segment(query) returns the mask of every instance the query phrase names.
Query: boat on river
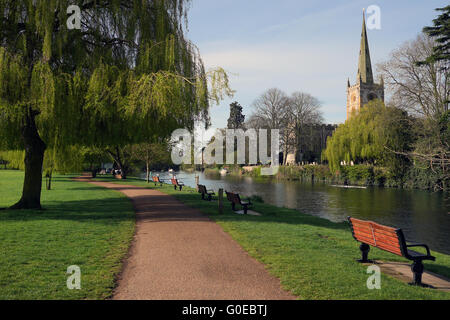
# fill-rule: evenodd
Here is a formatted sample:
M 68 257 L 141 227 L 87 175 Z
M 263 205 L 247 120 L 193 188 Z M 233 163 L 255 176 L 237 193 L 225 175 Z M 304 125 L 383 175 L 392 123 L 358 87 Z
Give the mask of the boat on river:
M 331 185 L 331 187 L 343 188 L 354 189 L 367 189 L 367 187 L 365 186 L 359 186 L 343 185 Z

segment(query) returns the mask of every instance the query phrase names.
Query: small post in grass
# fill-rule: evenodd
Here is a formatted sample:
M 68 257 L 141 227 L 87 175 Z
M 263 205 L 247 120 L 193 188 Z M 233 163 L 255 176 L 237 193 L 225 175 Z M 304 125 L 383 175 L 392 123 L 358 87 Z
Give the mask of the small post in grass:
M 220 187 L 218 194 L 218 210 L 219 214 L 223 214 L 223 196 L 224 190 L 221 188 Z
M 199 183 L 199 177 L 197 174 L 195 177 L 196 191 L 199 192 L 199 185 L 198 187 Z

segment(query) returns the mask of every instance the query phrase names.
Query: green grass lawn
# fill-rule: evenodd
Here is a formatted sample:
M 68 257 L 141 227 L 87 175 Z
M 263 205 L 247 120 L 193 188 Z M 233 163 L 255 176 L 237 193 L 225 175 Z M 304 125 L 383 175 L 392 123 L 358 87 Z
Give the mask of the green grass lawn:
M 279 278 L 284 288 L 305 299 L 450 299 L 450 293 L 410 286 L 390 276 L 382 275 L 382 290 L 368 290 L 366 284 L 368 277 L 367 268 L 354 261 L 360 257 L 359 244 L 353 239 L 347 223 L 334 223 L 324 219 L 299 213 L 295 210 L 280 208 L 260 203 L 255 204 L 255 210 L 263 214 L 262 217 L 236 215 L 232 213 L 229 203 L 225 200 L 225 214 L 217 215 L 217 202 L 200 201 L 200 195 L 190 188 L 185 188 L 182 192 L 176 191 L 171 186 L 155 187 L 168 194 L 174 195 L 179 200 L 206 213 L 227 231 L 252 256 L 266 265 L 269 272 Z M 450 256 L 431 251 L 437 258 L 436 262 L 425 263 L 425 268 L 450 278 Z M 372 248 L 369 257 L 373 259 L 387 261 L 409 261 L 395 255 Z M 133 179 L 119 181 L 108 178 L 98 178 L 98 180 L 155 188 L 153 184 L 148 185 L 143 181 Z
M 134 213 L 131 202 L 120 193 L 84 183 L 72 181 L 70 177 L 58 176 L 54 179 L 52 191 L 43 190 L 42 200 L 43 211 L 22 211 L 0 210 L 0 299 L 104 299 L 110 297 L 115 284 L 115 276 L 120 272 L 123 259 L 127 252 L 134 233 Z M 0 170 L 0 207 L 6 207 L 15 203 L 20 197 L 23 180 L 23 172 Z M 66 284 L 67 278 L 66 269 L 73 264 L 81 267 L 81 290 L 68 290 Z

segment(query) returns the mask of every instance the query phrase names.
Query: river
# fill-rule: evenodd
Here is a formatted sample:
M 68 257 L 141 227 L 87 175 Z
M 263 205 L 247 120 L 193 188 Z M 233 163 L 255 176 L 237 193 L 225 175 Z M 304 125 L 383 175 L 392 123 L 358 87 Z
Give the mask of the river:
M 217 192 L 219 188 L 239 193 L 245 196 L 260 195 L 265 202 L 280 207 L 285 207 L 297 210 L 304 213 L 325 218 L 334 222 L 340 222 L 346 220 L 347 216 L 369 220 L 393 227 L 402 228 L 408 241 L 428 244 L 432 250 L 444 253 L 450 254 L 450 204 L 448 198 L 442 193 L 435 193 L 419 190 L 407 190 L 375 187 L 364 189 L 340 188 L 321 183 L 309 183 L 253 179 L 249 177 L 231 177 L 207 176 L 202 173 L 193 173 L 179 172 L 175 175 L 188 186 L 195 187 L 195 175 L 199 175 L 200 183 L 206 185 L 208 189 L 213 189 Z M 170 177 L 168 173 L 160 173 L 161 178 L 166 180 Z

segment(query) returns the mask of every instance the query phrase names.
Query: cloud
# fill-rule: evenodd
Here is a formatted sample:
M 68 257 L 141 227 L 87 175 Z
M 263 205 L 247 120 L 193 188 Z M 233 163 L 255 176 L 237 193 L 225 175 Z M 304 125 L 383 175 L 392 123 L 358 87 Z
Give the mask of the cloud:
M 302 27 L 306 27 L 306 30 L 310 30 L 322 27 L 331 24 L 338 25 L 340 21 L 335 17 L 345 17 L 350 12 L 356 12 L 357 8 L 361 7 L 361 15 L 362 13 L 362 5 L 363 1 L 358 0 L 356 1 L 346 1 L 344 4 L 332 6 L 333 5 L 326 6 L 321 10 L 308 13 L 284 23 L 273 24 L 260 30 L 261 34 L 275 32 L 279 32 L 289 28 L 293 28 L 298 29 Z
M 307 92 L 317 97 L 324 105 L 323 109 L 326 119 L 337 121 L 345 119 L 346 112 L 345 108 L 346 98 L 346 77 L 342 75 L 356 73 L 356 59 L 348 59 L 348 46 L 343 43 L 337 43 L 324 45 L 320 44 L 306 47 L 286 43 L 251 45 L 227 42 L 225 46 L 216 43 L 212 46 L 202 46 L 203 58 L 207 67 L 221 66 L 231 74 L 231 87 L 237 91 L 236 98 L 247 106 L 251 104 L 255 98 L 268 88 L 277 87 L 289 93 L 296 91 Z M 333 47 L 334 54 L 330 55 L 330 47 Z M 340 107 L 340 117 L 337 116 Z M 336 97 L 341 97 L 337 102 Z

